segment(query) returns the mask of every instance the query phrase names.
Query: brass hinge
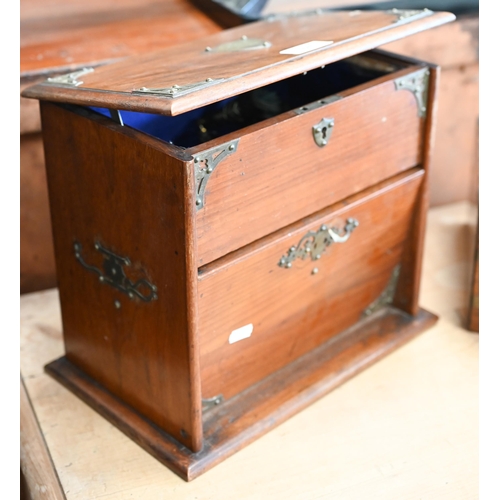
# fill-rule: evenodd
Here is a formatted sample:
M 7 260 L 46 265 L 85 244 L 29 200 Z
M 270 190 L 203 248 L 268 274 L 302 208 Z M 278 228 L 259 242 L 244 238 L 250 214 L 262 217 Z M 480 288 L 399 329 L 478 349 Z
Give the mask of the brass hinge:
M 131 94 L 138 95 L 156 95 L 174 99 L 211 86 L 223 82 L 225 79 L 220 79 L 206 78 L 205 80 L 189 84 L 182 85 L 172 85 L 172 87 L 151 89 L 147 87 L 142 87 L 138 89 L 133 89 Z
M 220 44 L 214 47 L 208 46 L 204 48 L 205 52 L 234 52 L 254 50 L 260 50 L 266 48 L 270 48 L 272 44 L 269 42 L 262 39 L 249 38 L 245 35 L 240 38 L 236 40 L 231 41 Z
M 322 107 L 329 104 L 342 99 L 342 96 L 338 95 L 332 95 L 321 99 L 305 105 L 295 109 L 294 112 L 299 115 Z
M 389 14 L 393 14 L 399 16 L 392 22 L 395 23 L 401 24 L 414 21 L 418 19 L 426 17 L 431 15 L 435 12 L 427 8 L 419 10 L 401 9 L 394 8 L 387 11 L 385 11 Z

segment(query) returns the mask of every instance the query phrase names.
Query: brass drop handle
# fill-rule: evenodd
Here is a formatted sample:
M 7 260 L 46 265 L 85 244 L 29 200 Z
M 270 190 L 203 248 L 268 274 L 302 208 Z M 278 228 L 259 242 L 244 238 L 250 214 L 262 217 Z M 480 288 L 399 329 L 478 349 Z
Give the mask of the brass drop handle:
M 316 231 L 310 231 L 304 235 L 296 246 L 291 246 L 286 255 L 283 255 L 278 263 L 280 267 L 288 268 L 292 267 L 292 262 L 298 258 L 304 260 L 309 257 L 314 261 L 319 259 L 328 246 L 334 243 L 342 243 L 347 241 L 350 237 L 353 230 L 360 224 L 355 218 L 348 218 L 343 230 L 333 227 L 329 228 L 324 224 Z
M 314 140 L 318 147 L 324 147 L 329 141 L 333 132 L 334 120 L 333 118 L 323 118 L 320 122 L 312 127 L 313 136 Z

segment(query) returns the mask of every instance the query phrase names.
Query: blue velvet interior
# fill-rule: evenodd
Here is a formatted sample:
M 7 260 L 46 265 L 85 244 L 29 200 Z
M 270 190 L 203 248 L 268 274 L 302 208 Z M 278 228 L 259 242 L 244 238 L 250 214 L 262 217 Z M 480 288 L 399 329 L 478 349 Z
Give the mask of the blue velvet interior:
M 385 73 L 372 69 L 360 68 L 344 60 L 311 71 L 306 74 L 292 77 L 256 90 L 173 117 L 121 110 L 121 116 L 124 124 L 167 142 L 186 148 L 191 147 L 285 112 L 305 105 L 380 76 Z M 108 109 L 98 108 L 90 108 L 95 111 L 109 117 L 110 113 Z M 231 111 L 225 114 L 221 111 L 236 106 L 238 113 Z M 200 131 L 204 125 L 209 129 L 210 137 Z
M 197 144 L 194 134 L 189 134 L 189 130 L 206 111 L 209 105 L 177 116 L 166 116 L 154 114 L 121 110 L 120 113 L 124 124 L 130 127 L 141 131 L 166 142 L 172 143 L 182 147 L 190 147 Z M 107 117 L 111 117 L 109 109 L 105 108 L 89 107 L 93 110 Z M 227 102 L 235 98 L 231 98 L 217 103 L 210 106 L 214 109 L 220 109 L 225 106 Z M 193 136 L 193 141 L 177 141 L 177 137 L 188 136 Z

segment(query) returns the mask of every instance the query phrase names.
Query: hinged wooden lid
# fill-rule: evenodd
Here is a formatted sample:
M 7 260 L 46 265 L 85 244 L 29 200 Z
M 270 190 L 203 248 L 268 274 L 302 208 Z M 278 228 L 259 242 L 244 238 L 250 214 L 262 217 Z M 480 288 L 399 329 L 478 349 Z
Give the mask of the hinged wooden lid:
M 24 91 L 23 96 L 38 99 L 118 109 L 150 112 L 168 115 L 176 115 L 310 70 L 413 34 L 454 20 L 455 16 L 450 13 L 425 10 L 403 10 L 394 9 L 387 11 L 317 11 L 299 14 L 274 16 L 262 21 L 245 25 L 147 55 L 134 56 L 113 64 L 93 69 L 89 68 L 45 81 Z

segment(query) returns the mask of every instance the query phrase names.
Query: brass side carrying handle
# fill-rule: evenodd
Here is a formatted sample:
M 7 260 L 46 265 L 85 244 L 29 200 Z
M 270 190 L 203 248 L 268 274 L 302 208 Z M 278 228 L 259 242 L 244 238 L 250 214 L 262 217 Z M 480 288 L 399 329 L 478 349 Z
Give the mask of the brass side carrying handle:
M 98 275 L 99 282 L 110 286 L 127 295 L 131 300 L 135 297 L 145 302 L 149 302 L 158 298 L 157 291 L 157 287 L 145 279 L 140 279 L 135 282 L 131 281 L 125 274 L 124 266 L 131 266 L 130 258 L 117 255 L 101 245 L 99 241 L 95 241 L 94 248 L 103 255 L 103 270 L 86 263 L 82 255 L 82 246 L 79 242 L 75 241 L 73 247 L 76 260 L 87 270 Z M 115 300 L 115 306 L 119 308 L 119 302 Z
M 279 267 L 288 268 L 292 267 L 292 262 L 298 258 L 304 260 L 309 257 L 314 261 L 319 259 L 328 246 L 334 243 L 342 243 L 347 241 L 350 237 L 353 230 L 360 224 L 355 218 L 348 218 L 342 232 L 342 230 L 334 227 L 329 228 L 324 224 L 316 231 L 310 231 L 305 235 L 301 239 L 297 245 L 290 247 L 287 254 L 282 257 L 278 263 Z
M 333 129 L 334 123 L 334 118 L 323 118 L 320 122 L 313 126 L 312 129 L 313 137 L 315 142 L 318 147 L 324 147 L 329 141 L 331 137 Z

